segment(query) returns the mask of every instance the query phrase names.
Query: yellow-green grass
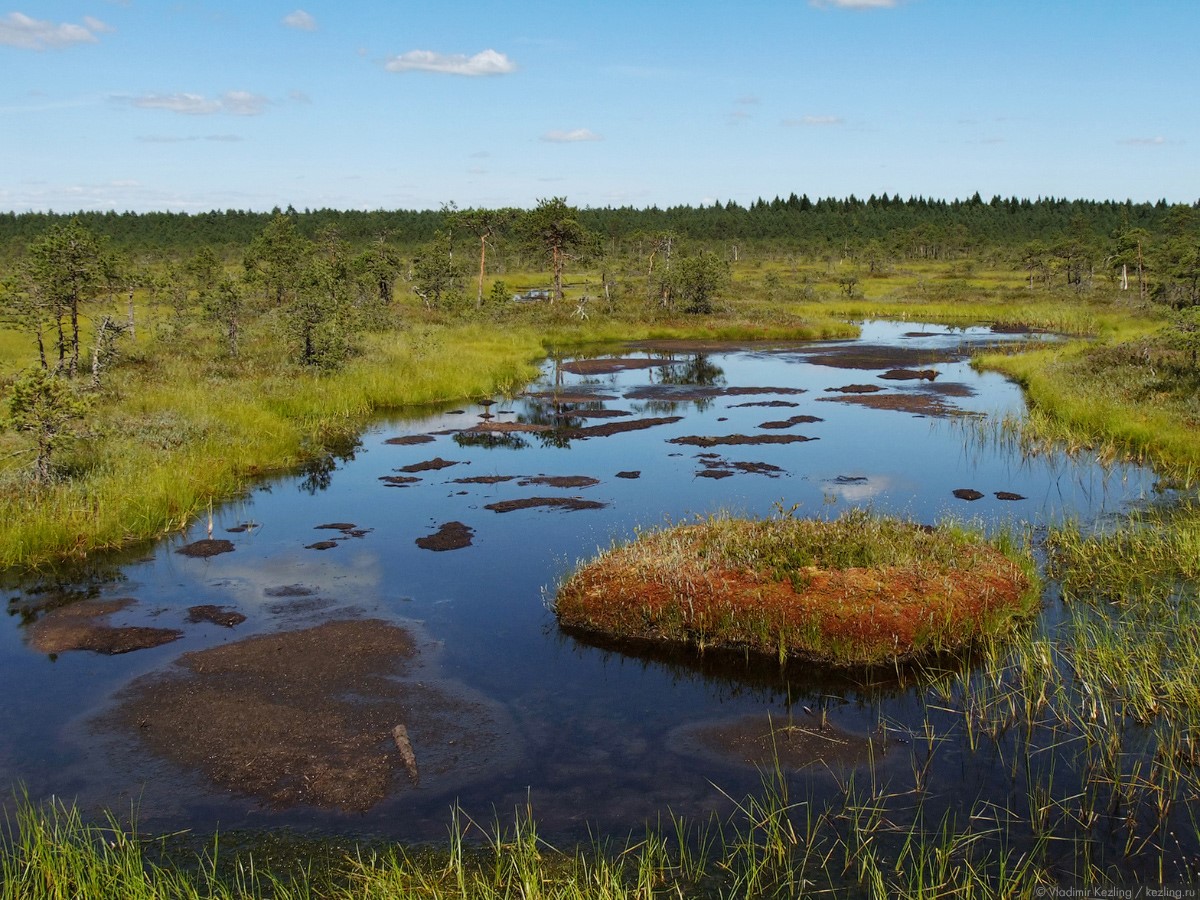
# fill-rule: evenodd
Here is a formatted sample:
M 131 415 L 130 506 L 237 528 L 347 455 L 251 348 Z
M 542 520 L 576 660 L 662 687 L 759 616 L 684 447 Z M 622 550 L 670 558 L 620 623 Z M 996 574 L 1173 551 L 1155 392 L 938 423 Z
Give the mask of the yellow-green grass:
M 1023 387 L 1031 408 L 1023 425 L 1028 431 L 1051 442 L 1090 449 L 1104 457 L 1125 457 L 1147 462 L 1189 483 L 1200 469 L 1200 408 L 1195 390 L 1179 392 L 1162 383 L 1170 376 L 1155 367 L 1151 358 L 1140 359 L 1137 348 L 1118 349 L 1076 342 L 1012 355 L 994 353 L 983 355 L 976 360 L 978 366 L 1004 373 Z
M 526 331 L 495 333 L 475 325 L 368 336 L 362 354 L 339 372 L 321 375 L 283 366 L 276 373 L 212 371 L 189 356 L 156 360 L 144 374 L 136 365 L 120 370 L 97 403 L 92 427 L 100 433 L 82 443 L 64 460 L 71 477 L 40 489 L 11 476 L 0 502 L 0 566 L 32 566 L 151 538 L 183 527 L 211 503 L 238 495 L 253 476 L 290 469 L 327 446 L 355 435 L 372 413 L 493 392 L 529 380 L 543 351 L 535 335 Z
M 563 626 L 622 639 L 736 649 L 786 660 L 795 656 L 838 666 L 874 666 L 959 650 L 981 638 L 1003 634 L 1037 607 L 1040 590 L 1031 560 L 1006 538 L 993 543 L 950 523 L 931 529 L 857 510 L 831 521 L 802 519 L 789 515 L 753 520 L 723 516 L 640 534 L 634 541 L 611 548 L 574 572 L 558 590 L 554 609 Z

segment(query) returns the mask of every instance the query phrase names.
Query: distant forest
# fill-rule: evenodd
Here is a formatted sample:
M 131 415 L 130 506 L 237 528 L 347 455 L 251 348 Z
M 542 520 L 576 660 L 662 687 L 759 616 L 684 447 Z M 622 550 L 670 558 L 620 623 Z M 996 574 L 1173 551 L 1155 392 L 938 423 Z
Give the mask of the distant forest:
M 981 198 L 949 201 L 919 197 L 881 196 L 812 199 L 796 193 L 743 206 L 733 201 L 705 206 L 570 208 L 578 224 L 589 233 L 595 251 L 608 257 L 637 256 L 665 235 L 687 247 L 710 249 L 732 262 L 749 256 L 806 256 L 814 260 L 849 260 L 872 268 L 877 261 L 978 259 L 1024 269 L 1043 278 L 1051 270 L 1071 284 L 1119 269 L 1147 284 L 1150 273 L 1173 306 L 1200 303 L 1200 205 L 1055 199 Z M 437 237 L 464 248 L 478 240 L 462 228 L 455 232 L 456 209 L 452 204 L 440 210 L 274 210 L 268 213 L 233 210 L 190 213 L 154 212 L 0 213 L 0 262 L 15 263 L 31 243 L 54 226 L 74 218 L 113 250 L 135 260 L 184 261 L 206 248 L 230 263 L 241 262 L 247 247 L 281 214 L 290 219 L 297 234 L 312 241 L 330 233 L 356 250 L 381 242 L 409 256 Z M 528 263 L 519 240 L 506 241 L 503 231 L 493 235 L 500 257 L 516 268 Z

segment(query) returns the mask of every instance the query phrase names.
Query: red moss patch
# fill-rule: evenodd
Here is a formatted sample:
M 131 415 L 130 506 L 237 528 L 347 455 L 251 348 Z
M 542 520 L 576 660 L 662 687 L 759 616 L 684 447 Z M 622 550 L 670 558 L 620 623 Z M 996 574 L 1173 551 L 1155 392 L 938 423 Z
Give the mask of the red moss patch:
M 956 565 L 937 562 L 933 555 L 901 565 L 832 567 L 798 566 L 783 574 L 726 564 L 710 552 L 707 525 L 691 525 L 645 535 L 636 542 L 604 554 L 575 573 L 559 590 L 554 609 L 563 627 L 627 639 L 743 649 L 772 656 L 811 659 L 840 667 L 885 664 L 962 647 L 981 635 L 1005 628 L 1014 617 L 1027 613 L 1033 601 L 1030 580 L 1017 563 L 981 541 L 968 542 L 909 524 L 913 542 L 940 541 L 954 550 Z M 817 529 L 832 523 L 806 523 Z

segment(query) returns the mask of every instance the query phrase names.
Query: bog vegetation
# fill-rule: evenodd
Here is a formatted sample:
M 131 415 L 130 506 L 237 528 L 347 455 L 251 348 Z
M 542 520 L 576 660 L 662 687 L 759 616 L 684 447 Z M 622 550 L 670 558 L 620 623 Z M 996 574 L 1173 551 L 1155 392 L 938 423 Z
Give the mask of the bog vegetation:
M 1062 446 L 1104 458 L 1133 457 L 1152 463 L 1180 500 L 1095 533 L 1078 526 L 1055 527 L 1046 540 L 1047 570 L 1066 602 L 1054 628 L 1013 628 L 1000 642 L 981 635 L 972 661 L 915 675 L 924 727 L 907 730 L 912 772 L 892 785 L 848 779 L 828 805 L 789 796 L 787 780 L 768 772 L 760 795 L 738 800 L 734 816 L 702 824 L 668 819 L 627 843 L 559 852 L 541 840 L 529 815 L 482 833 L 456 822 L 447 850 L 327 849 L 325 863 L 274 870 L 214 853 L 181 867 L 123 825 L 89 826 L 70 807 L 22 805 L 0 844 L 0 896 L 760 896 L 843 890 L 875 896 L 1028 895 L 1040 884 L 1186 880 L 1197 875 L 1200 728 L 1197 510 L 1191 497 L 1200 457 L 1200 210 L 1193 206 L 975 197 L 958 202 L 883 197 L 810 200 L 796 195 L 752 203 L 664 209 L 577 209 L 556 197 L 530 211 L 482 210 L 164 214 L 0 214 L 0 567 L 35 567 L 180 529 L 213 502 L 239 494 L 253 478 L 347 453 L 368 417 L 381 410 L 519 390 L 546 352 L 648 337 L 780 338 L 846 335 L 853 319 L 876 317 L 1056 330 L 1072 341 L 978 360 L 1021 381 L 1032 403 L 1028 418 L 980 426 L 967 439 L 1013 441 L 1024 453 Z M 926 790 L 944 744 L 991 749 L 1010 779 L 1007 799 L 954 815 Z

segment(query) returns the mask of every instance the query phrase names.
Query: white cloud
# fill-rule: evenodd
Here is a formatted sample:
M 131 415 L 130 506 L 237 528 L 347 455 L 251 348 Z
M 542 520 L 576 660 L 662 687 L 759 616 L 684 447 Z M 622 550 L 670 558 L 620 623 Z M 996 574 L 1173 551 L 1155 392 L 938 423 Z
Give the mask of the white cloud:
M 789 126 L 824 127 L 837 126 L 844 124 L 844 120 L 841 116 L 827 115 L 806 115 L 799 119 L 784 119 L 782 124 Z
M 516 65 L 505 54 L 488 49 L 469 57 L 461 54 L 446 55 L 424 50 L 413 50 L 391 58 L 384 64 L 387 70 L 393 72 L 424 71 L 436 73 L 469 76 L 484 76 L 510 74 L 516 70 Z
M 283 18 L 282 23 L 289 28 L 306 31 L 317 31 L 317 25 L 316 19 L 306 11 L 298 9 Z
M 810 5 L 820 8 L 859 9 L 893 8 L 899 5 L 900 0 L 810 0 Z
M 545 133 L 540 139 L 547 142 L 564 143 L 600 141 L 604 138 L 588 129 L 580 128 L 567 131 L 555 130 Z
M 35 50 L 56 49 L 82 43 L 96 43 L 98 34 L 113 31 L 103 21 L 90 17 L 85 17 L 82 24 L 63 23 L 57 24 L 48 21 L 36 20 L 19 12 L 13 12 L 0 19 L 0 44 L 25 49 Z
M 216 98 L 209 98 L 203 95 L 185 92 L 169 94 L 149 94 L 131 99 L 133 106 L 143 109 L 160 109 L 187 115 L 211 115 L 219 113 L 242 116 L 260 115 L 270 101 L 265 97 L 244 91 L 230 91 Z

